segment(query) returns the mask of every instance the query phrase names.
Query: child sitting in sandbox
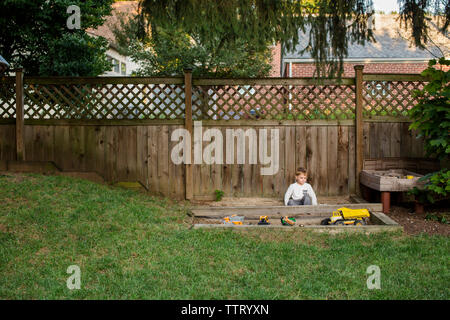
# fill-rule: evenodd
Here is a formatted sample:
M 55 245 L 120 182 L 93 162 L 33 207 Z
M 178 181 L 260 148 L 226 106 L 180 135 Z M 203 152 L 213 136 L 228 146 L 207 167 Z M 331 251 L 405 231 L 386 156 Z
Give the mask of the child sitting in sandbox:
M 307 178 L 307 170 L 304 168 L 298 168 L 295 175 L 296 182 L 290 185 L 285 195 L 284 200 L 286 206 L 303 205 L 317 205 L 317 199 L 315 194 L 310 184 L 306 182 Z

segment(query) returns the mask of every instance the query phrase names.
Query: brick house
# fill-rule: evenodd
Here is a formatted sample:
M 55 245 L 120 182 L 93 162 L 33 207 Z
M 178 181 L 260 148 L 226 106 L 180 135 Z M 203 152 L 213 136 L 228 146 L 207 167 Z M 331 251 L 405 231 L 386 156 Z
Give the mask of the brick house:
M 450 38 L 448 32 L 445 36 L 437 31 L 437 24 L 434 20 L 430 25 L 430 37 L 432 41 L 428 42 L 426 50 L 418 49 L 410 43 L 410 34 L 402 28 L 400 28 L 400 23 L 396 20 L 398 15 L 382 15 L 376 14 L 374 20 L 373 26 L 373 31 L 376 42 L 363 45 L 351 44 L 348 49 L 348 55 L 344 60 L 344 73 L 343 77 L 354 77 L 354 65 L 364 64 L 364 73 L 408 73 L 415 74 L 419 73 L 425 69 L 430 59 L 444 55 L 450 57 Z M 308 41 L 308 35 L 302 34 L 300 39 L 305 39 L 291 52 L 286 52 L 282 50 L 282 45 L 274 46 L 273 66 L 272 77 L 312 77 L 315 69 L 313 60 L 309 54 L 300 54 L 301 49 L 305 47 Z

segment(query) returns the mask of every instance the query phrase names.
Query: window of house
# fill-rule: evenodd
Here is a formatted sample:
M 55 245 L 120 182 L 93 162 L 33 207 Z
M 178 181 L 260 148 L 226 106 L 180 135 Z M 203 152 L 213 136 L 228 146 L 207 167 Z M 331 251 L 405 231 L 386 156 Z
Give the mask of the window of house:
M 120 73 L 120 62 L 116 59 L 109 56 L 107 56 L 108 61 L 112 64 L 112 68 L 111 71 L 114 71 L 116 73 Z
M 117 59 L 113 59 L 113 71 L 116 73 L 120 73 L 120 64 L 118 60 Z
M 126 64 L 122 62 L 121 63 L 121 73 L 122 75 L 126 75 Z

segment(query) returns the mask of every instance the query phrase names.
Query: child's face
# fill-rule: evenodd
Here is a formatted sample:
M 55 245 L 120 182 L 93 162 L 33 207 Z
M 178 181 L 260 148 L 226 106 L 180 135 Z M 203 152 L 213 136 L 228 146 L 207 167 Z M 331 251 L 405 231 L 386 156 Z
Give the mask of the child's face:
M 296 182 L 301 185 L 302 185 L 306 182 L 307 178 L 307 175 L 302 173 L 296 176 Z

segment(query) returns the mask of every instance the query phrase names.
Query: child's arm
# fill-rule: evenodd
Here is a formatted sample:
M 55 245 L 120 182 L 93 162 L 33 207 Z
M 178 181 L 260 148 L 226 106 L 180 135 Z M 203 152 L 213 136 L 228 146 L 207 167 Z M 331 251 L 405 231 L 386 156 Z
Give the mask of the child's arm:
M 288 204 L 288 202 L 291 197 L 293 189 L 292 184 L 288 187 L 288 188 L 285 194 L 284 199 L 285 206 L 289 205 Z
M 311 194 L 312 205 L 318 205 L 317 198 L 313 189 L 311 185 L 309 185 L 309 190 Z

